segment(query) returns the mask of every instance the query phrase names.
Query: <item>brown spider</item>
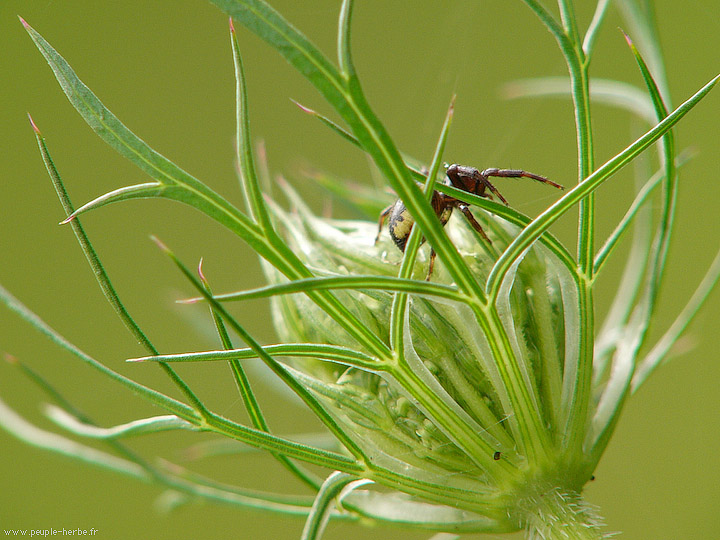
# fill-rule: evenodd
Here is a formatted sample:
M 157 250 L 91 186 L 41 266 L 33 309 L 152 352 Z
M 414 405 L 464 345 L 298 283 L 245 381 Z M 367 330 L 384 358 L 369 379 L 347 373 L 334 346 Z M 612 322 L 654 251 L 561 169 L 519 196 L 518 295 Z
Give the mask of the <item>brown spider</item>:
M 505 177 L 514 178 L 527 177 L 560 189 L 565 189 L 560 185 L 555 183 L 542 176 L 522 170 L 490 168 L 482 171 L 472 167 L 453 164 L 447 167 L 445 184 L 481 197 L 492 199 L 494 194 L 503 204 L 508 205 L 506 200 L 489 180 L 489 177 Z M 399 199 L 381 212 L 378 225 L 378 233 L 375 242 L 379 239 L 384 222 L 389 217 L 389 233 L 395 244 L 401 251 L 405 251 L 406 244 L 415 222 L 402 201 Z M 432 207 L 443 226 L 447 223 L 454 209 L 460 210 L 469 223 L 487 242 L 492 243 L 468 207 L 467 203 L 435 190 L 431 200 Z M 429 280 L 433 271 L 436 254 L 431 246 L 430 259 L 426 280 Z

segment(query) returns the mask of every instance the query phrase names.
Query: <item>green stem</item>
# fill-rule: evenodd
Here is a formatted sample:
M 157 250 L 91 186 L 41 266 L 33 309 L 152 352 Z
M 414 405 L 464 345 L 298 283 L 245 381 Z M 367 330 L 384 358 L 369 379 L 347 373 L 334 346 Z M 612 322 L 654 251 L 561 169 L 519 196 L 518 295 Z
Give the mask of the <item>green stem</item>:
M 350 482 L 356 479 L 356 477 L 340 472 L 335 471 L 326 479 L 318 493 L 309 515 L 302 533 L 301 540 L 319 540 L 322 535 L 333 510 L 332 502 Z
M 589 86 L 587 72 L 587 66 L 571 66 L 571 81 L 576 121 L 578 152 L 578 165 L 579 169 L 578 182 L 582 182 L 594 171 L 594 165 L 589 104 Z M 580 202 L 580 214 L 578 248 L 578 261 L 581 272 L 592 278 L 594 251 L 594 234 L 595 194 L 591 194 Z
M 568 452 L 578 451 L 582 446 L 582 434 L 587 423 L 588 405 L 591 389 L 592 367 L 594 340 L 594 302 L 592 286 L 594 249 L 594 217 L 595 211 L 594 194 L 590 193 L 579 202 L 578 250 L 578 289 L 581 305 L 580 346 L 578 362 L 564 373 L 563 390 L 563 404 L 569 406 L 562 409 L 568 412 L 565 428 L 564 445 Z M 590 111 L 588 67 L 591 59 L 583 52 L 572 4 L 569 0 L 558 0 L 562 23 L 562 27 L 547 10 L 535 0 L 523 0 L 535 12 L 555 38 L 566 60 L 570 77 L 575 116 L 578 152 L 578 180 L 580 184 L 593 173 L 594 165 Z
M 600 540 L 608 537 L 600 531 L 601 524 L 595 509 L 587 504 L 579 494 L 574 492 L 564 493 L 555 487 L 545 492 L 537 492 L 526 499 L 519 510 L 520 518 L 525 531 L 527 540 Z
M 593 268 L 595 245 L 595 195 L 592 193 L 580 201 L 579 210 L 578 245 L 577 251 L 579 276 L 579 298 L 581 303 L 580 344 L 579 357 L 573 374 L 565 373 L 564 396 L 564 409 L 569 411 L 565 434 L 565 447 L 571 454 L 581 449 L 588 415 L 588 404 L 591 392 L 592 366 L 594 343 L 594 323 Z M 572 46 L 563 48 L 563 53 L 568 64 L 575 115 L 578 153 L 578 183 L 582 182 L 591 175 L 594 169 L 594 160 L 590 108 L 589 85 L 589 71 L 590 57 L 585 55 L 580 42 L 571 3 L 567 1 L 559 1 L 565 28 Z

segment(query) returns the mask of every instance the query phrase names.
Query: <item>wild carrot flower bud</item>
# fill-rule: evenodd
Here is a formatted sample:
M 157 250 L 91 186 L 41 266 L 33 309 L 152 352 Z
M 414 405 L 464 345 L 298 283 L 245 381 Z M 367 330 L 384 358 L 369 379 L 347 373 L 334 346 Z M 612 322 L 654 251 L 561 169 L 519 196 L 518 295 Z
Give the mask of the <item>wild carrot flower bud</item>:
M 537 243 L 512 268 L 502 285 L 494 311 L 455 297 L 440 297 L 424 280 L 428 268 L 429 247 L 421 248 L 413 273 L 418 292 L 409 294 L 408 310 L 399 330 L 393 330 L 392 313 L 398 308 L 395 292 L 368 283 L 368 287 L 333 292 L 356 319 L 391 349 L 399 340 L 392 332 L 402 331 L 399 367 L 380 359 L 376 370 L 305 358 L 291 360 L 292 370 L 371 461 L 389 472 L 379 482 L 439 504 L 456 506 L 464 510 L 457 523 L 471 524 L 480 530 L 505 531 L 526 526 L 545 497 L 575 497 L 592 472 L 580 447 L 571 457 L 562 423 L 567 421 L 562 371 L 575 365 L 578 354 L 578 300 L 567 267 L 552 251 Z M 273 206 L 279 229 L 294 252 L 317 276 L 397 276 L 403 256 L 384 230 L 376 244 L 377 224 L 369 222 L 332 220 L 315 217 L 293 193 L 294 210 L 288 213 Z M 337 345 L 372 354 L 303 293 L 273 297 L 273 319 L 282 341 Z M 518 234 L 520 228 L 498 217 L 476 209 L 475 214 L 492 243 L 481 238 L 463 219 L 451 219 L 445 230 L 478 283 L 485 283 L 497 258 Z M 437 263 L 429 281 L 456 291 L 452 277 L 443 263 Z M 264 265 L 270 283 L 287 281 L 273 266 Z M 488 327 L 486 314 L 493 311 L 497 320 Z M 517 403 L 529 410 L 517 415 Z M 516 373 L 505 373 L 509 365 Z M 513 395 L 524 391 L 524 399 Z

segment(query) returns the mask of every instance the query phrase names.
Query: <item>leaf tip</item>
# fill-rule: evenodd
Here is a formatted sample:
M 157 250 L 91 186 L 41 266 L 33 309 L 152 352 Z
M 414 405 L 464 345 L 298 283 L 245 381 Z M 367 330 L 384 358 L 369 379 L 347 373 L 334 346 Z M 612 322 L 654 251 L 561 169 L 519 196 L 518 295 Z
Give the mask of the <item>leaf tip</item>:
M 7 352 L 4 352 L 3 355 L 4 360 L 9 364 L 13 366 L 18 366 L 19 362 L 15 356 Z
M 620 32 L 622 33 L 627 44 L 633 51 L 633 52 L 637 53 L 637 50 L 630 36 L 621 28 L 619 28 Z
M 60 222 L 59 221 L 59 225 L 66 225 L 70 223 L 75 220 L 77 216 L 77 212 L 73 212 Z
M 303 105 L 297 101 L 291 98 L 289 99 L 304 112 L 313 115 L 317 114 L 316 113 L 315 111 Z
M 31 29 L 30 25 L 28 24 L 22 16 L 18 15 L 18 18 L 25 29 L 27 30 Z
M 236 29 L 235 31 L 234 23 L 232 17 L 229 17 L 229 25 L 230 31 L 233 36 L 236 36 Z
M 30 123 L 33 130 L 37 136 L 41 136 L 41 132 L 40 131 L 29 112 L 27 114 Z
M 150 235 L 150 240 L 155 243 L 157 247 L 163 251 L 165 253 L 171 255 L 172 253 L 170 249 L 156 236 L 154 235 Z
M 199 277 L 201 281 L 206 288 L 208 288 L 209 284 L 209 283 L 203 271 L 203 265 L 204 259 L 205 258 L 201 257 L 198 264 L 197 271 Z

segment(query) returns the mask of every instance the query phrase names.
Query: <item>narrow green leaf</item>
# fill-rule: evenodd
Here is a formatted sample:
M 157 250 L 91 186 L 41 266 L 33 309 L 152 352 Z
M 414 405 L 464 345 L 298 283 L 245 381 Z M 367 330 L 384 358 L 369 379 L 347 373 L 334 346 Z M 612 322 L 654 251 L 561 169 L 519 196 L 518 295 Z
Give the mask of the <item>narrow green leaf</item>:
M 347 141 L 361 149 L 362 151 L 363 149 L 358 139 L 352 134 L 325 116 L 312 109 L 301 104 L 293 99 L 290 100 L 304 112 L 318 119 L 319 120 L 337 134 Z
M 667 98 L 670 96 L 665 67 L 661 47 L 661 41 L 655 11 L 650 0 L 617 0 L 615 5 L 629 29 L 629 33 L 634 36 L 643 51 L 652 72 L 661 89 L 661 94 Z
M 235 456 L 247 454 L 261 454 L 263 450 L 250 446 L 239 441 L 225 438 L 215 438 L 215 439 L 198 442 L 189 446 L 183 450 L 182 457 L 184 460 L 195 461 L 217 456 Z M 290 438 L 299 443 L 318 448 L 328 450 L 337 450 L 339 441 L 326 430 L 319 432 L 293 434 Z M 311 506 L 312 498 L 307 506 Z
M 593 17 L 584 37 L 582 49 L 587 59 L 590 59 L 592 55 L 597 34 L 604 20 L 611 2 L 608 0 L 599 0 L 596 7 Z
M 661 171 L 654 175 L 643 187 L 637 194 L 626 213 L 598 252 L 595 259 L 594 266 L 594 271 L 597 275 L 601 270 L 623 235 L 629 228 L 635 217 L 653 191 L 664 179 L 664 173 Z M 631 295 L 633 300 L 635 295 Z
M 249 416 L 254 427 L 263 431 L 269 431 L 268 427 L 261 409 L 245 372 L 241 364 L 236 359 L 230 358 L 229 364 L 239 391 L 244 403 Z M 233 344 L 221 317 L 217 312 L 210 307 L 210 312 L 217 332 L 221 342 L 225 350 L 229 350 L 233 349 Z M 213 294 L 209 284 L 202 270 L 202 259 L 198 266 L 198 274 L 205 289 L 208 293 Z
M 337 497 L 346 485 L 357 478 L 342 472 L 334 472 L 329 475 L 322 485 L 316 497 L 301 536 L 301 540 L 320 540 L 333 509 L 331 505 L 333 500 Z
M 312 109 L 303 105 L 296 101 L 291 99 L 301 110 L 315 117 L 343 138 L 358 148 L 364 151 L 361 143 L 355 136 L 325 116 Z M 416 160 L 404 154 L 403 158 L 410 173 L 416 181 L 424 183 L 427 175 L 423 173 L 421 164 Z
M 673 226 L 675 212 L 677 188 L 677 182 L 675 166 L 675 142 L 672 130 L 668 130 L 663 136 L 662 155 L 662 160 L 665 171 L 663 201 L 659 226 L 657 231 L 649 268 L 648 282 L 646 295 L 641 304 L 647 303 L 647 308 L 640 305 L 640 309 L 646 313 L 647 321 L 644 325 L 646 329 L 653 311 L 664 270 Z M 668 112 L 658 87 L 644 60 L 626 33 L 625 38 L 634 55 L 652 99 L 658 121 L 668 116 Z M 643 337 L 638 346 L 643 344 L 645 329 L 642 330 Z
M 643 294 L 632 311 L 629 321 L 625 321 L 624 336 L 619 340 L 610 375 L 600 398 L 593 424 L 596 439 L 594 443 L 594 454 L 599 455 L 605 447 L 620 414 L 624 402 L 631 388 L 631 382 L 636 366 L 636 355 L 646 338 L 647 332 L 654 308 L 665 265 L 674 216 L 677 185 L 674 163 L 675 157 L 675 146 L 672 131 L 668 130 L 663 136 L 661 157 L 664 167 L 664 185 L 661 214 L 654 240 L 648 259 L 647 265 L 638 266 L 638 270 L 645 270 Z M 651 97 L 657 118 L 661 120 L 667 117 L 667 110 L 659 90 L 646 64 L 626 33 L 625 38 L 634 55 Z M 635 290 L 626 300 L 628 308 L 624 311 L 629 312 L 629 307 L 636 294 Z M 638 278 L 637 287 L 642 282 Z
M 214 295 L 214 299 L 218 301 L 233 301 L 269 297 L 281 294 L 290 294 L 314 290 L 339 289 L 371 290 L 376 289 L 390 291 L 403 291 L 421 296 L 443 298 L 463 302 L 469 301 L 469 299 L 452 286 L 409 279 L 369 275 L 357 275 L 353 276 L 337 276 L 308 278 L 275 285 L 270 285 L 250 290 L 237 292 Z M 201 297 L 194 297 L 183 302 L 192 303 L 201 300 Z
M 0 426 L 11 435 L 32 446 L 49 450 L 61 455 L 79 460 L 85 463 L 95 465 L 107 470 L 120 473 L 145 480 L 149 478 L 148 474 L 140 465 L 127 460 L 82 444 L 57 434 L 40 429 L 23 418 L 0 399 Z
M 647 65 L 628 34 L 623 32 L 624 37 L 634 56 L 650 94 L 657 116 L 663 118 L 668 115 L 668 111 L 666 107 L 659 89 Z
M 398 354 L 403 354 L 405 344 L 404 325 L 407 312 L 408 295 L 404 293 L 395 294 L 391 308 L 390 319 L 390 341 L 392 349 Z M 453 97 L 449 107 L 437 142 L 424 189 L 425 198 L 429 203 L 433 196 L 436 179 L 442 163 L 442 157 L 446 143 L 453 115 L 455 98 Z M 402 263 L 398 275 L 398 279 L 406 279 L 411 276 L 422 239 L 421 230 L 417 227 L 413 227 L 405 246 Z
M 6 359 L 9 363 L 22 371 L 28 378 L 51 398 L 54 402 L 58 404 L 65 414 L 70 414 L 75 418 L 88 425 L 97 425 L 91 418 L 74 405 L 67 399 L 47 380 L 41 375 L 29 366 L 6 353 Z M 110 440 L 106 443 L 118 453 L 143 468 L 150 477 L 156 480 L 162 480 L 162 473 L 153 465 L 149 463 L 119 441 Z
M 86 423 L 90 423 L 90 419 L 86 416 L 74 405 L 53 385 L 43 376 L 24 362 L 22 362 L 8 353 L 4 353 L 5 361 L 12 366 L 17 368 L 34 384 L 63 409 L 72 415 Z
M 165 158 L 151 149 L 139 139 L 111 113 L 102 104 L 87 86 L 82 83 L 66 62 L 49 43 L 24 21 L 21 21 L 33 41 L 48 62 L 67 97 L 93 130 L 104 140 L 124 156 L 135 163 L 150 176 L 167 185 L 175 182 L 173 175 L 167 172 L 179 173 L 186 181 L 192 181 L 188 174 L 178 169 Z
M 376 359 L 357 351 L 344 347 L 322 344 L 297 343 L 299 344 L 284 344 L 266 345 L 262 347 L 267 354 L 273 357 L 300 357 L 313 358 L 335 362 L 370 372 L 377 373 L 384 370 L 384 366 Z M 258 352 L 251 348 L 244 348 L 190 353 L 185 353 L 151 356 L 128 359 L 127 362 L 190 362 L 225 361 L 233 359 L 240 360 L 254 358 L 261 358 Z
M 563 51 L 572 50 L 572 45 L 568 37 L 562 27 L 548 10 L 540 3 L 536 0 L 523 0 L 528 7 L 536 14 L 542 23 L 554 37 Z
M 337 68 L 330 63 L 323 54 L 277 12 L 265 2 L 257 0 L 238 1 L 234 0 L 212 0 L 221 10 L 244 25 L 277 48 L 280 53 L 319 89 L 324 93 L 337 95 L 343 88 L 342 80 Z
M 231 40 L 236 80 L 236 118 L 237 130 L 236 137 L 238 166 L 242 180 L 243 189 L 248 206 L 254 218 L 265 231 L 272 230 L 272 224 L 264 200 L 255 169 L 249 123 L 248 100 L 242 61 L 234 27 L 230 19 Z
M 187 430 L 198 430 L 198 427 L 174 415 L 165 415 L 141 419 L 107 428 L 100 427 L 82 421 L 75 416 L 56 406 L 47 405 L 44 412 L 49 419 L 59 426 L 79 436 L 97 439 L 115 439 L 138 435 L 151 434 L 165 431 L 182 429 Z
M 613 231 L 597 254 L 594 263 L 594 273 L 597 274 L 601 269 L 606 261 L 617 245 L 619 241 L 632 223 L 638 211 L 647 200 L 657 186 L 665 179 L 665 175 L 664 171 L 658 171 L 648 180 L 638 192 L 635 198 L 623 217 Z M 677 157 L 675 167 L 677 169 L 686 163 L 691 158 L 691 152 L 684 152 Z
M 135 164 L 158 182 L 164 185 L 182 184 L 206 194 L 210 193 L 209 189 L 203 184 L 178 167 L 166 158 L 153 150 L 133 133 L 113 114 L 105 107 L 95 95 L 77 76 L 62 56 L 30 26 L 23 21 L 26 30 L 51 67 L 61 87 L 72 104 L 94 131 L 112 147 Z
M 65 212 L 68 216 L 64 222 L 71 220 L 73 231 L 93 272 L 94 276 L 104 295 L 115 312 L 132 335 L 152 354 L 156 355 L 157 351 L 126 309 L 115 290 L 100 260 L 82 226 L 73 214 L 73 205 L 65 189 L 60 175 L 51 157 L 45 141 L 33 120 L 30 118 L 45 165 Z M 203 412 L 204 408 L 201 402 L 177 373 L 169 366 L 160 363 L 161 368 L 172 381 L 199 411 Z M 146 190 L 141 186 L 135 186 L 124 189 L 124 198 L 135 198 Z M 132 454 L 125 448 L 121 450 L 128 455 Z M 131 194 L 133 187 L 137 189 Z M 149 190 L 154 191 L 152 185 Z
M 625 82 L 600 78 L 592 78 L 589 84 L 592 103 L 602 103 L 626 110 L 640 117 L 651 125 L 655 123 L 657 119 L 652 103 L 646 92 L 634 85 Z M 559 97 L 566 98 L 572 96 L 571 82 L 569 77 L 555 76 L 514 80 L 502 86 L 502 94 L 505 98 L 510 99 L 546 97 Z
M 125 326 L 136 339 L 140 343 L 152 354 L 157 353 L 157 351 L 124 306 L 115 289 L 79 219 L 72 219 L 71 227 L 101 289 L 104 295 Z M 66 190 L 60 174 L 55 165 L 44 138 L 30 116 L 30 121 L 33 128 L 44 163 L 59 199 L 67 216 L 73 215 L 74 207 Z M 139 193 L 144 189 L 134 185 Z M 145 184 L 148 190 L 152 189 L 151 184 Z
M 243 488 L 219 482 L 197 473 L 184 468 L 174 463 L 163 462 L 166 467 L 172 474 L 173 481 L 179 483 L 181 491 L 194 495 L 196 491 L 199 497 L 237 505 L 255 510 L 268 511 L 289 516 L 306 517 L 312 505 L 313 497 L 280 493 L 271 493 Z M 336 514 L 334 517 L 348 521 L 353 520 L 353 516 Z M 193 491 L 181 489 L 185 485 L 192 486 Z
M 105 206 L 112 203 L 136 199 L 157 198 L 167 196 L 172 190 L 179 195 L 180 189 L 176 186 L 169 186 L 156 182 L 149 182 L 119 188 L 104 194 L 74 210 L 60 224 L 72 223 L 80 214 Z

